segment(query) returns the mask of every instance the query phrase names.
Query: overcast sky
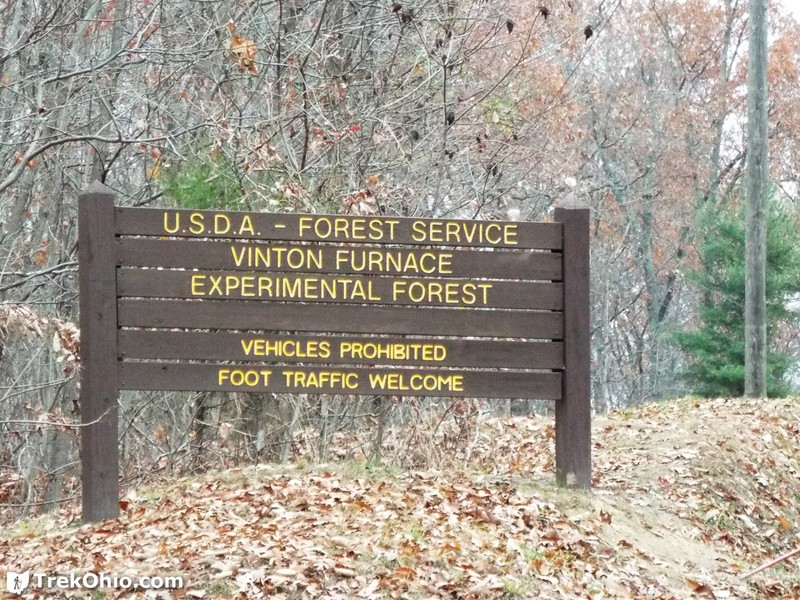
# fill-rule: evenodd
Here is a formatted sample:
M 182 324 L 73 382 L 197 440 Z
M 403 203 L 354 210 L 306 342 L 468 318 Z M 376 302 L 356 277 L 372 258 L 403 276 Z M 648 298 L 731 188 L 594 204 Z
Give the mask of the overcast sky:
M 792 13 L 793 13 L 796 18 L 800 19 L 800 0 L 781 0 L 781 4 L 786 8 Z

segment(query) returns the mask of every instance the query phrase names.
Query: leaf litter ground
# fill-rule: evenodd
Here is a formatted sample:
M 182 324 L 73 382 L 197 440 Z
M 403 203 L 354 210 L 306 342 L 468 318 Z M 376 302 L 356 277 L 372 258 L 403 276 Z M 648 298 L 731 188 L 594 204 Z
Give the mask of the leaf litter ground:
M 689 399 L 643 406 L 594 419 L 594 491 L 590 494 L 553 487 L 553 426 L 549 417 L 480 420 L 468 445 L 453 454 L 453 467 L 441 470 L 403 470 L 357 461 L 303 468 L 263 466 L 212 473 L 129 491 L 120 520 L 76 527 L 76 508 L 10 526 L 0 537 L 0 562 L 9 570 L 59 574 L 101 572 L 128 575 L 182 575 L 187 587 L 178 591 L 29 591 L 24 598 L 268 598 L 272 599 L 485 598 L 800 598 L 800 565 L 790 560 L 744 581 L 740 574 L 800 544 L 800 399 L 761 401 Z M 344 455 L 358 442 L 344 436 L 336 442 Z

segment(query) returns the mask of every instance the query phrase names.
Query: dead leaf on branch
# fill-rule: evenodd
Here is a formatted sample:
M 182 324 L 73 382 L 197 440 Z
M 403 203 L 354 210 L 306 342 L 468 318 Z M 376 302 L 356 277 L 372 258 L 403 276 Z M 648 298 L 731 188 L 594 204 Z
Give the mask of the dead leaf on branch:
M 67 373 L 71 372 L 79 359 L 80 341 L 80 334 L 76 324 L 56 318 L 48 318 L 21 304 L 9 303 L 0 305 L 0 340 L 10 331 L 26 336 L 43 338 L 48 330 L 53 329 L 52 344 L 53 350 L 59 353 L 59 362 L 67 361 L 64 369 Z
M 253 75 L 257 74 L 257 68 L 255 65 L 255 58 L 257 53 L 257 49 L 255 43 L 252 39 L 244 38 L 236 33 L 236 27 L 233 21 L 229 21 L 226 28 L 230 35 L 230 39 L 226 43 L 230 59 L 237 67 L 239 72 L 242 73 L 246 71 Z

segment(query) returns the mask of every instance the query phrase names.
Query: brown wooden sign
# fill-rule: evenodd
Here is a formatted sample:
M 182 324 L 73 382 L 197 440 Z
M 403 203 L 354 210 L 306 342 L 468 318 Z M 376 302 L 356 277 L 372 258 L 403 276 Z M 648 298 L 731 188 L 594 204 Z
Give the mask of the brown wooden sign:
M 239 301 L 189 301 L 185 300 L 120 298 L 118 304 L 118 324 L 122 327 L 149 327 L 172 328 L 341 332 L 347 333 L 409 334 L 454 336 L 559 339 L 564 335 L 564 314 L 556 311 L 528 311 L 472 310 L 449 308 L 429 308 L 346 305 L 328 305 L 293 303 L 262 303 Z
M 257 333 L 251 334 L 222 331 L 209 332 L 189 331 L 166 331 L 162 329 L 123 329 L 118 332 L 119 357 L 123 360 L 171 360 L 169 359 L 277 363 L 296 361 L 306 363 L 345 364 L 375 364 L 417 366 L 491 368 L 501 363 L 506 369 L 534 369 L 563 370 L 564 351 L 562 342 L 538 341 L 501 341 L 489 339 L 438 338 L 434 339 L 424 337 L 317 335 L 300 334 L 288 335 Z
M 526 394 L 542 399 L 559 399 L 561 394 L 562 374 L 557 372 L 488 371 L 418 368 L 411 369 L 399 368 L 392 369 L 333 366 L 322 367 L 251 365 L 211 363 L 198 364 L 139 362 L 123 362 L 120 366 L 119 389 L 190 391 L 200 389 L 247 392 L 355 394 L 398 396 L 403 395 L 462 397 L 509 397 L 519 395 L 519 388 L 526 388 Z
M 360 395 L 554 399 L 556 403 L 556 473 L 558 483 L 590 488 L 590 447 L 588 267 L 589 225 L 587 209 L 556 209 L 554 224 L 391 217 L 364 217 L 115 207 L 111 191 L 95 183 L 79 199 L 79 251 L 83 363 L 81 378 L 83 493 L 83 520 L 93 521 L 118 515 L 117 400 L 120 389 Z
M 119 297 L 143 297 L 182 298 L 198 300 L 243 300 L 260 301 L 381 305 L 442 306 L 465 308 L 505 308 L 559 310 L 563 308 L 563 291 L 561 283 L 550 283 L 465 279 L 446 279 L 350 275 L 296 274 L 281 272 L 235 272 L 199 270 L 167 270 L 123 268 L 118 270 L 117 287 Z
M 448 277 L 561 281 L 561 256 L 558 252 L 529 250 L 496 252 L 468 249 L 419 250 L 408 248 L 379 248 L 367 246 L 301 245 L 274 244 L 257 240 L 242 242 L 234 240 L 205 239 L 201 240 L 119 237 L 116 241 L 116 253 L 120 264 L 143 267 L 186 268 L 233 271 L 269 269 L 296 273 L 333 272 L 338 274 L 427 276 Z
M 553 223 L 511 222 L 392 217 L 388 216 L 362 217 L 334 215 L 316 215 L 213 211 L 195 211 L 183 209 L 115 208 L 115 231 L 117 235 L 162 236 L 211 239 L 215 238 L 259 240 L 373 244 L 397 244 L 431 246 L 558 250 L 562 249 L 562 228 Z

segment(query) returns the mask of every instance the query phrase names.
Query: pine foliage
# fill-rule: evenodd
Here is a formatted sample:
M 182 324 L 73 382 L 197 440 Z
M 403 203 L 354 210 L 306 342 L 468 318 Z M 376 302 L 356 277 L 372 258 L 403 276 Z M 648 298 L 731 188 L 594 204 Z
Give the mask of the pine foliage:
M 677 333 L 675 339 L 690 360 L 685 375 L 694 392 L 707 397 L 738 397 L 744 394 L 745 371 L 744 367 L 745 241 L 743 210 L 717 213 L 705 218 L 701 228 L 703 240 L 699 250 L 702 268 L 686 273 L 696 285 L 702 297 L 698 328 Z M 774 201 L 768 220 L 767 243 L 767 335 L 769 348 L 767 360 L 767 392 L 770 397 L 784 396 L 789 391 L 785 376 L 793 361 L 792 357 L 774 347 L 778 329 L 798 317 L 786 306 L 791 295 L 800 292 L 800 239 L 797 220 L 787 209 L 776 207 Z

